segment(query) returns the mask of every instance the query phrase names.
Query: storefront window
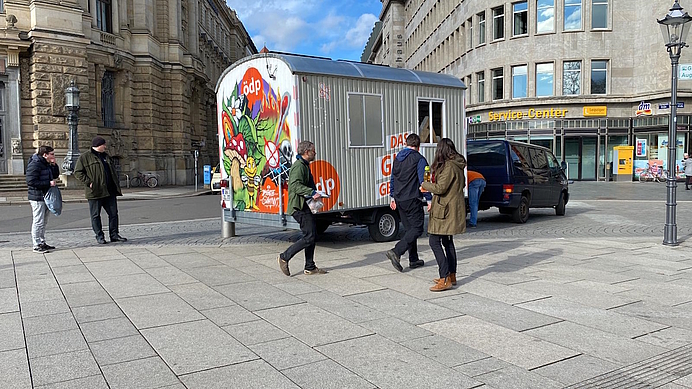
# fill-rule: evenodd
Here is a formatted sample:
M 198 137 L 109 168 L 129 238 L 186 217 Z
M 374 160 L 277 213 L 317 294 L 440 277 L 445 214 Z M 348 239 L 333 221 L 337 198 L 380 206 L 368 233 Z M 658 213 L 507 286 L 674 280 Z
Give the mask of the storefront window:
M 607 163 L 611 163 L 611 169 L 615 170 L 617 169 L 617 166 L 613 163 L 614 147 L 621 146 L 628 146 L 628 136 L 624 135 L 612 136 L 607 136 Z M 611 170 L 611 177 L 613 171 Z
M 545 147 L 552 151 L 553 151 L 553 137 L 551 136 L 532 136 L 529 143 L 534 144 L 540 146 Z

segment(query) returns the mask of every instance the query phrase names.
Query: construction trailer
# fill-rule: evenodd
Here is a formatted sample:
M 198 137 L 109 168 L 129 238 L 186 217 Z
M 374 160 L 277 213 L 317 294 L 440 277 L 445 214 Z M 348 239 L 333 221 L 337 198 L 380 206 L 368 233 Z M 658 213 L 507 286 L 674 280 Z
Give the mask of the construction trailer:
M 465 86 L 461 80 L 450 75 L 395 68 L 384 66 L 281 53 L 261 53 L 240 60 L 224 71 L 216 86 L 219 146 L 222 180 L 221 202 L 224 222 L 256 224 L 275 227 L 300 228 L 293 218 L 286 215 L 288 172 L 295 160 L 297 145 L 302 140 L 309 140 L 315 143 L 317 159 L 309 165 L 318 189 L 328 194 L 323 209 L 316 215 L 318 233 L 324 232 L 333 222 L 367 226 L 374 241 L 395 240 L 399 231 L 399 214 L 390 209 L 389 185 L 392 163 L 396 153 L 404 147 L 407 135 L 414 132 L 421 136 L 421 152 L 431 163 L 438 139 L 447 137 L 453 140 L 461 153 L 466 151 Z

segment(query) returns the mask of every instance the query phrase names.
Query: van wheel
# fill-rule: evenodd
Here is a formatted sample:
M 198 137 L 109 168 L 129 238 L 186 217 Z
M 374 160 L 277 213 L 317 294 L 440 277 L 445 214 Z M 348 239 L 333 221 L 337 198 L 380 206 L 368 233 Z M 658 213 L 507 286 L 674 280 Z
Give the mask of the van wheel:
M 519 206 L 512 212 L 513 221 L 517 223 L 526 223 L 528 219 L 529 215 L 529 200 L 526 196 L 522 196 Z
M 316 220 L 316 230 L 317 234 L 321 234 L 325 232 L 331 224 L 331 222 L 322 220 L 318 220 L 317 222 Z
M 557 216 L 564 216 L 565 212 L 566 206 L 564 198 L 564 193 L 560 193 L 559 201 L 557 205 L 555 207 L 555 211 Z
M 394 240 L 398 236 L 399 230 L 399 220 L 398 215 L 393 211 L 384 209 L 377 212 L 374 223 L 369 225 L 368 226 L 369 233 L 372 239 L 377 242 L 385 242 Z

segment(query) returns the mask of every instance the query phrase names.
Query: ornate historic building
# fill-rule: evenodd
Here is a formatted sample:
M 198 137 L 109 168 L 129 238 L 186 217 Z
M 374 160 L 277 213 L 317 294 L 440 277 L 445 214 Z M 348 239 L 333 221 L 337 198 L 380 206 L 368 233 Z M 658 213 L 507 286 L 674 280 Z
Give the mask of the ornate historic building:
M 81 92 L 79 118 L 79 147 L 81 152 L 89 150 L 91 138 L 99 134 L 107 139 L 110 152 L 116 159 L 122 172 L 147 171 L 158 173 L 164 184 L 188 184 L 193 182 L 194 150 L 200 150 L 200 164 L 217 162 L 218 158 L 214 88 L 221 72 L 235 61 L 257 51 L 237 15 L 220 0 L 75 0 L 0 0 L 4 27 L 0 27 L 0 174 L 24 174 L 26 162 L 40 144 L 49 144 L 55 148 L 60 161 L 67 151 L 69 134 L 65 116 L 65 89 L 73 79 Z
M 468 87 L 466 102 L 469 138 L 507 138 L 543 145 L 553 150 L 557 156 L 569 163 L 570 178 L 582 180 L 604 179 L 607 165 L 613 162 L 613 147 L 624 145 L 635 146 L 635 166 L 639 169 L 649 163 L 665 161 L 669 144 L 675 144 L 678 159 L 692 147 L 692 79 L 689 74 L 679 82 L 677 139 L 671 143 L 668 138 L 671 88 L 671 66 L 657 20 L 665 16 L 674 1 L 613 0 L 382 0 L 381 26 L 375 28 L 362 57 L 364 61 L 412 69 L 452 74 L 463 80 Z M 692 64 L 692 49 L 683 49 L 680 64 Z M 692 3 L 681 2 L 688 12 Z

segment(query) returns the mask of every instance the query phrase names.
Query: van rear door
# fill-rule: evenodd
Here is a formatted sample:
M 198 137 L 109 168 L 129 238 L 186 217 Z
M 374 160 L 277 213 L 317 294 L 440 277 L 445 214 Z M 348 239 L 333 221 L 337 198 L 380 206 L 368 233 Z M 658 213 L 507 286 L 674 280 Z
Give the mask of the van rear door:
M 525 190 L 529 190 L 532 196 L 531 203 L 534 204 L 533 191 L 534 182 L 532 169 L 530 161 L 530 153 L 528 147 L 521 144 L 509 143 L 511 161 L 509 161 L 513 176 L 514 189 L 514 193 L 521 193 Z

